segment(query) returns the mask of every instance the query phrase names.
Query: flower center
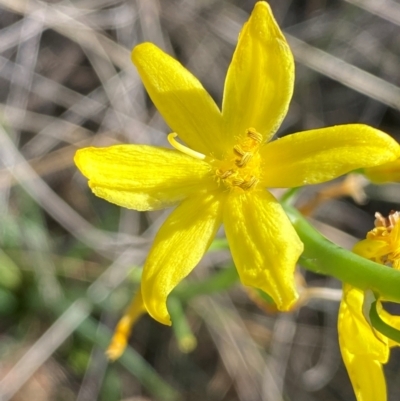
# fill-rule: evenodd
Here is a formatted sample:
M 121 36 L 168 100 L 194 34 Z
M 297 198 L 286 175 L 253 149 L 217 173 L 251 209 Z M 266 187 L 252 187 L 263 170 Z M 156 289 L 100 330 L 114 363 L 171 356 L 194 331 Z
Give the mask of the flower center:
M 229 189 L 237 189 L 248 190 L 256 187 L 259 181 L 261 169 L 261 158 L 258 151 L 262 141 L 262 136 L 254 128 L 249 128 L 246 132 L 245 136 L 233 147 L 232 152 L 226 156 L 224 160 L 215 162 L 215 173 L 219 182 L 223 184 Z
M 383 227 L 382 230 L 388 234 L 381 234 L 383 235 L 387 235 L 391 233 L 396 224 L 400 222 L 400 212 L 392 210 L 387 217 L 381 216 L 383 215 L 378 212 L 375 213 L 375 221 L 374 223 L 376 228 Z
M 396 225 L 400 223 L 400 212 L 396 211 L 391 211 L 387 217 L 382 216 L 379 212 L 375 213 L 375 228 L 368 232 L 367 239 L 386 242 L 388 246 L 387 253 L 376 258 L 379 262 L 388 266 L 395 267 L 396 269 L 400 268 L 400 246 L 397 232 L 394 232 Z
M 241 139 L 232 147 L 232 152 L 227 154 L 222 161 L 215 159 L 210 156 L 206 156 L 187 147 L 176 141 L 177 133 L 172 133 L 168 135 L 168 140 L 174 148 L 189 156 L 209 163 L 216 176 L 218 183 L 223 185 L 230 190 L 249 190 L 255 188 L 260 180 L 261 170 L 261 158 L 259 153 L 259 149 L 262 142 L 262 135 L 257 132 L 254 128 L 249 128 Z

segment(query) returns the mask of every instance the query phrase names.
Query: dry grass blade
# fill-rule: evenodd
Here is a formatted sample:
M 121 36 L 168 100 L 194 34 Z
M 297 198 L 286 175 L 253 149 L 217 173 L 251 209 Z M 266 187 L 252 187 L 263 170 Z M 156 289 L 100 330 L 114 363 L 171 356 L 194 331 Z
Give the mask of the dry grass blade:
M 264 399 L 262 396 L 262 384 L 265 377 L 269 372 L 270 367 L 265 363 L 265 358 L 251 338 L 241 318 L 227 296 L 219 296 L 216 300 L 207 298 L 195 301 L 194 304 L 197 312 L 203 317 L 213 339 L 216 345 L 226 369 L 231 377 L 238 394 L 240 400 L 249 401 Z M 281 391 L 272 378 L 269 382 L 268 390 L 270 397 L 265 400 L 283 400 Z
M 0 399 L 3 401 L 11 400 L 12 398 L 23 385 L 35 372 L 54 352 L 76 329 L 90 314 L 91 308 L 89 304 L 83 300 L 78 300 L 65 312 L 57 320 L 40 338 L 16 364 L 0 382 Z
M 51 189 L 37 174 L 20 154 L 4 129 L 0 126 L 0 152 L 3 162 L 21 185 L 30 195 L 37 202 L 62 225 L 75 236 L 92 248 L 97 250 L 101 254 L 115 251 L 117 248 L 121 249 L 124 245 L 121 237 L 115 238 L 93 227 L 55 193 Z M 19 169 L 12 170 L 17 164 Z M 127 244 L 131 243 L 131 237 Z M 139 242 L 144 243 L 139 238 Z
M 295 37 L 285 33 L 285 35 L 291 47 L 296 61 L 321 74 L 339 82 L 346 86 L 395 109 L 400 110 L 400 88 L 337 57 L 313 46 Z M 234 19 L 224 16 L 223 25 L 217 25 L 211 27 L 217 34 L 235 44 L 237 39 L 238 31 L 245 21 L 246 16 L 237 14 Z
M 357 91 L 369 97 L 400 111 L 400 88 L 390 83 L 336 57 L 326 52 L 308 44 L 296 38 L 286 34 L 286 36 L 297 61 L 312 69 Z
M 394 1 L 388 0 L 344 0 L 351 4 L 355 5 L 368 11 L 396 25 L 400 25 L 400 5 Z
M 35 372 L 60 346 L 77 328 L 90 314 L 94 303 L 102 302 L 110 295 L 111 291 L 119 285 L 125 279 L 129 269 L 134 265 L 140 265 L 144 258 L 145 250 L 129 250 L 122 253 L 115 261 L 88 289 L 86 299 L 82 298 L 77 300 L 66 309 L 51 326 L 32 346 L 0 382 L 0 397 L 1 401 L 9 401 L 24 384 Z M 57 309 L 60 305 L 52 305 Z
M 33 17 L 38 14 L 42 18 L 41 12 L 45 14 L 44 22 L 48 26 L 59 32 L 74 41 L 78 39 L 81 45 L 86 45 L 89 49 L 98 51 L 102 53 L 104 51 L 108 55 L 115 65 L 124 70 L 133 68 L 130 62 L 129 51 L 108 38 L 104 35 L 95 31 L 86 25 L 76 20 L 76 15 L 71 16 L 65 13 L 63 8 L 53 4 L 49 5 L 43 2 L 26 0 L 1 0 L 0 5 L 20 14 L 28 14 Z

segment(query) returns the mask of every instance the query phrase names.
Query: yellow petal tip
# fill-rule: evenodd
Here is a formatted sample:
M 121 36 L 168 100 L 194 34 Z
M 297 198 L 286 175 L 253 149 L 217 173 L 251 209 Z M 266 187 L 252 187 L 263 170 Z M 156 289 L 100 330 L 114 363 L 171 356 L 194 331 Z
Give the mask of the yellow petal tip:
M 134 65 L 137 66 L 138 59 L 142 59 L 144 55 L 145 57 L 147 53 L 153 49 L 155 48 L 159 49 L 152 43 L 148 42 L 144 42 L 137 45 L 132 49 L 131 56 L 131 60 Z
M 253 24 L 252 32 L 257 36 L 261 35 L 266 39 L 274 39 L 278 37 L 283 38 L 283 35 L 274 17 L 270 6 L 267 2 L 263 1 L 257 2 L 251 15 L 251 19 L 253 20 Z
M 110 361 L 114 361 L 120 358 L 121 354 L 122 355 L 126 348 L 127 344 L 127 340 L 126 336 L 122 335 L 119 333 L 115 333 L 112 338 L 111 342 L 107 349 L 105 353 L 107 357 Z
M 258 1 L 255 5 L 253 13 L 254 12 L 259 12 L 259 10 L 266 10 L 270 13 L 271 13 L 271 9 L 269 4 L 265 1 Z
M 85 147 L 87 148 L 82 148 L 77 150 L 74 156 L 74 162 L 77 167 L 81 173 L 83 175 L 87 178 L 91 178 L 89 176 L 90 165 L 93 154 L 101 148 L 89 147 Z
M 297 292 L 293 292 L 290 297 L 286 297 L 286 299 L 282 299 L 279 303 L 277 301 L 277 307 L 279 311 L 286 312 L 293 310 L 295 307 L 299 298 L 298 294 Z
M 172 322 L 170 318 L 169 314 L 161 316 L 160 314 L 152 314 L 149 309 L 148 312 L 152 318 L 153 318 L 158 321 L 158 322 L 167 326 L 172 326 Z
M 77 167 L 81 172 L 83 167 L 82 162 L 82 157 L 84 153 L 86 148 L 82 148 L 84 149 L 78 149 L 75 154 L 74 157 L 74 162 Z

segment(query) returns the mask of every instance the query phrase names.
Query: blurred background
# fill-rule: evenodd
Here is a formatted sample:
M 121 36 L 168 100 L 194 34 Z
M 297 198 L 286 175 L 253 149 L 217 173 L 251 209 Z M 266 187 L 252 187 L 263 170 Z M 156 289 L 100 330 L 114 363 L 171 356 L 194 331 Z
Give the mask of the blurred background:
M 137 401 L 154 400 L 269 401 L 290 400 L 347 401 L 356 400 L 339 353 L 336 327 L 340 282 L 304 272 L 310 286 L 329 288 L 326 299 L 313 298 L 301 309 L 285 315 L 255 305 L 254 296 L 237 284 L 227 293 L 199 297 L 187 304 L 186 315 L 199 344 L 192 353 L 182 353 L 172 330 L 145 316 L 135 326 L 126 355 L 111 365 L 103 355 L 112 331 L 138 285 L 140 270 L 155 232 L 170 211 L 143 213 L 121 209 L 93 196 L 72 162 L 76 149 L 90 145 L 105 146 L 116 143 L 136 143 L 169 146 L 166 139 L 168 128 L 150 101 L 130 60 L 130 49 L 141 41 L 151 41 L 177 58 L 197 76 L 220 105 L 224 79 L 240 30 L 256 1 L 252 0 L 81 0 L 72 1 L 0 0 L 0 400 L 66 400 Z M 270 0 L 271 7 L 292 48 L 296 61 L 296 85 L 291 107 L 278 135 L 331 125 L 361 122 L 377 127 L 400 140 L 400 1 L 386 0 Z M 377 186 L 364 183 L 366 196 L 361 205 L 350 196 L 321 203 L 313 212 L 313 222 L 325 235 L 348 249 L 373 226 L 374 213 L 399 209 L 399 184 Z M 188 279 L 201 280 L 231 264 L 229 252 L 215 247 Z M 399 400 L 400 354 L 393 351 L 389 364 L 385 367 L 391 400 Z M 328 187 L 303 188 L 298 202 L 304 204 Z M 358 187 L 354 190 L 356 200 L 363 197 Z

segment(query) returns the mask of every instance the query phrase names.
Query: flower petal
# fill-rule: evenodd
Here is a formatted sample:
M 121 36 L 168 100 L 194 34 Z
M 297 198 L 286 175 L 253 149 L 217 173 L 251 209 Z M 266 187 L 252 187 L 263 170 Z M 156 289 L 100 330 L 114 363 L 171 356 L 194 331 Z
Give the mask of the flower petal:
M 362 311 L 362 307 L 364 299 L 364 293 L 360 290 L 346 284 L 343 287 L 343 298 L 340 307 L 338 321 L 339 344 L 343 360 L 347 369 L 357 400 L 362 401 L 386 401 L 386 385 L 383 371 L 382 364 L 387 362 L 389 354 L 389 348 L 384 336 L 379 334 L 375 335 L 373 329 L 365 319 Z
M 342 350 L 342 356 L 352 384 L 356 397 L 358 401 L 386 401 L 387 399 L 386 384 L 382 364 L 379 362 L 366 356 L 354 355 Z
M 394 182 L 400 182 L 400 159 L 374 167 L 364 169 L 364 173 L 371 182 L 379 184 L 383 183 Z
M 131 334 L 132 327 L 136 322 L 146 311 L 141 292 L 140 287 L 138 291 L 134 296 L 129 306 L 122 317 L 119 321 L 116 327 L 112 338 L 110 344 L 106 350 L 106 354 L 111 361 L 114 361 L 120 357 L 126 348 L 130 334 Z
M 166 305 L 167 297 L 172 290 L 183 278 L 187 276 L 204 255 L 212 241 L 221 222 L 222 214 L 222 198 L 211 195 L 205 197 L 198 197 L 188 198 L 173 211 L 161 228 L 156 236 L 143 270 L 141 286 L 144 303 L 149 314 L 155 319 L 164 324 L 170 325 L 170 320 Z
M 358 168 L 375 166 L 396 159 L 400 153 L 400 146 L 388 135 L 378 130 L 368 126 L 359 124 L 351 124 L 312 130 L 290 135 L 267 144 L 260 150 L 264 161 L 264 176 L 262 180 L 267 187 L 294 187 L 325 182 Z
M 241 280 L 243 284 L 261 289 L 272 297 L 280 310 L 289 310 L 298 298 L 294 280 L 294 270 L 298 259 L 303 250 L 303 245 L 282 208 L 273 196 L 266 191 L 247 191 L 243 193 L 232 192 L 228 197 L 223 219 L 226 233 L 234 261 Z
M 223 152 L 223 145 L 220 128 L 222 120 L 220 110 L 211 97 L 198 80 L 176 60 L 151 43 L 144 43 L 135 47 L 132 52 L 132 60 L 137 68 L 147 92 L 168 125 L 190 148 L 207 155 L 211 153 L 216 156 L 220 156 Z
M 357 254 L 363 257 L 374 261 L 378 261 L 383 256 L 388 254 L 392 252 L 391 248 L 387 241 L 372 239 L 365 239 L 360 241 L 355 244 L 352 251 Z
M 387 343 L 387 338 L 374 330 L 364 317 L 362 310 L 364 298 L 364 292 L 348 284 L 344 284 L 343 289 L 343 298 L 340 306 L 338 322 L 339 337 L 341 349 L 344 349 L 354 355 L 362 355 L 378 361 L 381 363 L 386 363 L 389 355 L 389 349 Z
M 210 168 L 208 164 L 177 151 L 157 147 L 142 145 L 116 145 L 111 147 L 101 148 L 90 147 L 78 150 L 75 157 L 75 162 L 82 174 L 89 179 L 89 186 L 96 195 L 118 205 L 125 207 L 142 211 L 160 209 L 172 205 L 185 198 L 191 193 L 216 187 L 209 172 Z
M 293 91 L 294 73 L 294 65 L 292 53 L 272 14 L 270 7 L 267 2 L 261 1 L 256 3 L 250 18 L 241 31 L 236 49 L 228 71 L 225 84 L 222 110 L 226 140 L 230 141 L 232 146 L 236 137 L 244 134 L 248 128 L 255 128 L 266 140 L 270 139 L 279 127 L 286 114 Z

